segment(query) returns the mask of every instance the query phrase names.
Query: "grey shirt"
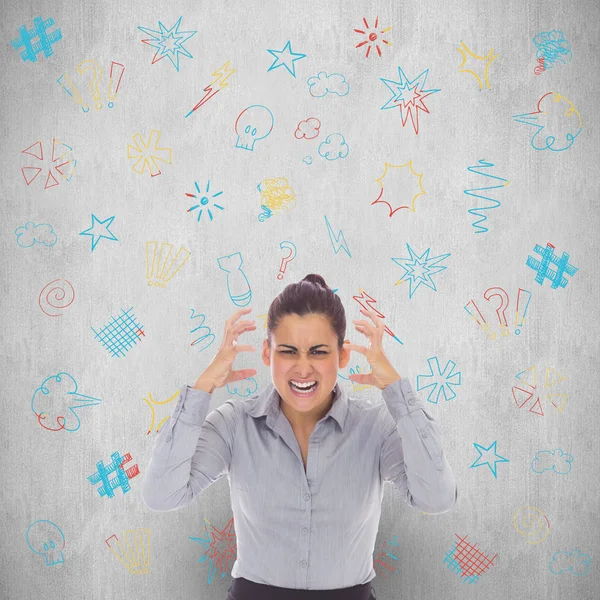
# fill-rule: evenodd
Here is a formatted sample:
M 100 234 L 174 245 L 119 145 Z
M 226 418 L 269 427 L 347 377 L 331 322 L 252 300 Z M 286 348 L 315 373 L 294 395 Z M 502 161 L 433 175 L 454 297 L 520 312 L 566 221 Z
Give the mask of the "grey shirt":
M 280 396 L 271 382 L 262 393 L 243 399 L 229 399 L 209 413 L 211 394 L 184 385 L 175 410 L 157 435 L 150 463 L 143 474 L 142 498 L 149 510 L 170 511 L 185 508 L 222 475 L 228 477 L 238 552 L 230 575 L 273 586 L 311 590 L 350 587 L 374 579 L 373 555 L 379 524 L 384 481 L 393 485 L 407 505 L 433 515 L 449 511 L 458 499 L 455 479 L 442 447 L 442 436 L 435 418 L 429 415 L 405 376 L 382 390 L 383 402 L 374 403 L 349 397 L 343 387 L 336 382 L 334 401 L 326 416 L 317 423 L 309 439 L 306 473 L 300 448 L 286 415 L 280 410 Z

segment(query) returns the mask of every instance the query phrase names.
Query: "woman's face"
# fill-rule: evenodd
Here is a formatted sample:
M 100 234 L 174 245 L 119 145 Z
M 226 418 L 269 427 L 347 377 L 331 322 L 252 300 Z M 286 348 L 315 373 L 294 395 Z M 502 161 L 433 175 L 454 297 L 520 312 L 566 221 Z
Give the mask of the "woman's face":
M 314 314 L 299 316 L 295 314 L 285 316 L 272 334 L 270 351 L 265 338 L 263 342 L 262 358 L 265 365 L 270 366 L 273 383 L 282 399 L 293 414 L 302 413 L 299 417 L 307 417 L 320 414 L 332 398 L 332 391 L 336 384 L 338 369 L 345 367 L 349 361 L 351 350 L 344 348 L 338 352 L 338 339 L 325 316 Z M 301 382 L 317 382 L 316 390 L 308 396 L 296 395 L 290 387 L 290 380 Z

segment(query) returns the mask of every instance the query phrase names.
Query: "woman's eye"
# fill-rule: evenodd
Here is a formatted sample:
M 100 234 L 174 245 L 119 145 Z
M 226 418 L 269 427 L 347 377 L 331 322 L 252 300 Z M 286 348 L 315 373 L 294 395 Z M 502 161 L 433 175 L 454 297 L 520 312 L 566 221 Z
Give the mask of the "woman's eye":
M 290 354 L 296 352 L 292 350 L 285 350 L 283 351 L 279 351 L 282 353 L 288 353 Z M 327 354 L 327 352 L 323 351 L 313 351 L 314 353 L 319 354 Z

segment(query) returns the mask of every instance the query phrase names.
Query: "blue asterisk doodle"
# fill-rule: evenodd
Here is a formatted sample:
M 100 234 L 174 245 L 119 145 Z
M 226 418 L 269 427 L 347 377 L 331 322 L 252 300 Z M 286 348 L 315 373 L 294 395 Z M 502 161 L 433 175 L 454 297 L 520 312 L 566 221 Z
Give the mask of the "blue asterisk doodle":
M 109 231 L 109 227 L 116 216 L 112 216 L 101 222 L 92 212 L 92 226 L 78 234 L 83 235 L 88 235 L 92 237 L 92 252 L 101 238 L 104 238 L 115 241 L 119 241 L 113 233 Z
M 439 361 L 437 357 L 431 357 L 427 359 L 430 373 L 426 375 L 417 375 L 417 392 L 430 388 L 427 400 L 429 402 L 437 404 L 441 397 L 446 401 L 452 400 L 456 397 L 456 393 L 452 388 L 461 384 L 461 371 L 455 371 L 456 363 L 449 359 L 442 371 Z
M 496 462 L 509 462 L 508 459 L 497 454 L 496 449 L 497 440 L 495 441 L 487 448 L 486 448 L 476 443 L 472 443 L 479 452 L 479 457 L 475 461 L 469 468 L 483 466 L 487 464 L 493 474 L 495 478 L 497 478 L 496 469 Z M 493 447 L 493 453 L 490 459 L 483 460 L 478 464 L 479 460 L 483 458 L 483 451 L 490 452 Z M 493 457 L 498 457 L 497 459 Z
M 269 68 L 267 72 L 279 67 L 285 66 L 292 76 L 296 77 L 294 62 L 306 57 L 306 54 L 298 53 L 294 53 L 291 49 L 290 42 L 289 39 L 286 45 L 282 50 L 276 50 L 268 49 L 267 51 L 275 57 L 275 60 Z M 291 58 L 291 69 L 288 63 Z
M 410 254 L 410 258 L 392 258 L 405 272 L 400 281 L 409 280 L 409 298 L 411 298 L 421 283 L 437 292 L 437 289 L 431 277 L 434 274 L 446 269 L 446 266 L 434 266 L 451 255 L 450 253 L 429 258 L 430 247 L 421 256 L 417 256 L 408 243 L 406 244 Z M 416 283 L 413 290 L 413 283 Z
M 177 31 L 183 17 L 180 17 L 176 23 L 171 29 L 167 29 L 160 21 L 158 22 L 160 31 L 138 26 L 139 29 L 146 34 L 151 36 L 151 39 L 142 40 L 142 42 L 157 49 L 155 56 L 153 57 L 152 64 L 159 61 L 166 56 L 171 62 L 178 72 L 179 70 L 179 53 L 187 57 L 193 58 L 192 54 L 183 47 L 183 43 L 197 33 L 197 30 L 189 31 Z

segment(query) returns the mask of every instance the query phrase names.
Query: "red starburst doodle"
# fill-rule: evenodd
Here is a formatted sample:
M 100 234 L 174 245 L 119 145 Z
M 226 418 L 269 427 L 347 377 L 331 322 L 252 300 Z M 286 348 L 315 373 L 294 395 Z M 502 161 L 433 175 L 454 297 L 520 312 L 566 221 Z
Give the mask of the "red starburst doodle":
M 373 28 L 370 27 L 366 19 L 363 16 L 363 20 L 366 30 L 354 29 L 354 31 L 365 36 L 367 38 L 355 46 L 358 48 L 368 44 L 366 52 L 366 58 L 368 58 L 370 54 L 373 45 L 376 49 L 379 56 L 383 56 L 379 44 L 382 43 L 391 46 L 392 43 L 382 37 L 386 32 L 391 31 L 391 27 L 379 30 L 378 17 L 377 17 Z

